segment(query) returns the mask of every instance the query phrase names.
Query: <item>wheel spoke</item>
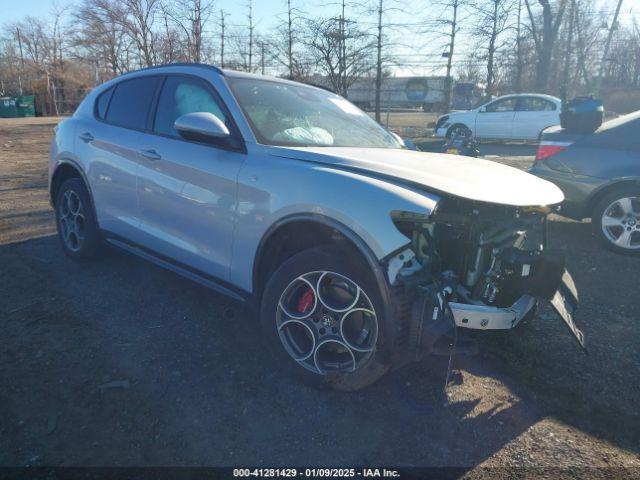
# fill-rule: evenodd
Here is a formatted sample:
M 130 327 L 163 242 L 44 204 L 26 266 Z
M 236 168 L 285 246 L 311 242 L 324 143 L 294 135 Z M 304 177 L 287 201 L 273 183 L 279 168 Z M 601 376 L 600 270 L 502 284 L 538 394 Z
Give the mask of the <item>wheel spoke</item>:
M 85 239 L 84 238 L 84 231 L 85 219 L 81 212 L 74 216 L 74 230 L 79 240 Z
M 353 308 L 357 303 L 360 297 L 361 288 L 349 279 L 341 275 L 331 272 L 323 272 L 319 278 L 316 285 L 316 290 L 320 303 L 328 310 L 336 314 L 340 314 Z M 324 290 L 329 290 L 336 296 L 342 296 L 345 298 L 329 298 L 328 292 Z
M 369 352 L 374 349 L 377 339 L 377 319 L 373 311 L 365 308 L 355 308 L 346 312 L 342 317 L 340 323 L 339 333 L 342 340 L 349 348 L 358 352 Z M 349 332 L 349 327 L 348 322 L 353 320 L 354 316 L 360 314 L 362 325 L 353 332 Z
M 300 320 L 310 317 L 315 311 L 317 307 L 317 302 L 318 296 L 313 283 L 301 276 L 293 280 L 285 290 L 281 296 L 279 303 L 279 308 L 285 313 L 287 317 Z
M 622 218 L 618 218 L 606 215 L 602 217 L 602 223 L 603 227 L 622 227 Z
M 632 232 L 625 229 L 624 229 L 619 237 L 615 240 L 615 244 L 621 247 L 628 248 L 631 246 L 631 238 Z
M 318 374 L 325 374 L 329 372 L 350 372 L 369 359 L 375 350 L 378 333 L 377 318 L 372 304 L 367 294 L 354 281 L 338 273 L 326 271 L 312 271 L 294 278 L 284 290 L 280 297 L 276 310 L 276 325 L 279 337 L 287 353 L 304 368 Z
M 345 343 L 334 339 L 328 339 L 321 342 L 317 345 L 313 354 L 313 359 L 316 370 L 322 374 L 332 371 L 341 371 L 340 365 L 348 363 L 352 365 L 349 371 L 355 371 L 357 364 L 355 354 Z M 347 353 L 349 360 L 340 358 L 344 357 L 343 353 Z M 335 347 L 341 347 L 341 351 L 337 351 Z
M 288 351 L 291 356 L 298 362 L 302 362 L 310 358 L 315 352 L 317 348 L 317 341 L 312 327 L 306 321 L 294 319 L 285 320 L 278 328 L 279 335 L 287 335 L 291 338 L 298 336 L 298 342 L 288 342 L 289 346 Z M 306 345 L 300 345 L 300 339 L 301 341 L 305 335 L 309 343 Z M 298 348 L 290 348 L 295 345 Z
M 620 208 L 625 215 L 628 215 L 633 214 L 633 210 L 632 199 L 630 198 L 622 198 L 617 201 L 617 202 L 620 207 Z

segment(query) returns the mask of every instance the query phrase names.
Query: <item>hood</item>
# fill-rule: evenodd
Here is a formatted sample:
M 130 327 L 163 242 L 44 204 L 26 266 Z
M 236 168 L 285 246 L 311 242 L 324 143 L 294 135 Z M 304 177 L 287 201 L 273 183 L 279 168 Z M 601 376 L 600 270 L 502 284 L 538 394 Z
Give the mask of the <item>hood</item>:
M 516 206 L 532 206 L 553 205 L 562 202 L 564 198 L 562 191 L 552 183 L 515 168 L 491 161 L 455 155 L 395 149 L 329 147 L 274 147 L 274 156 L 297 159 L 385 176 L 423 187 L 428 190 L 441 192 L 476 201 Z

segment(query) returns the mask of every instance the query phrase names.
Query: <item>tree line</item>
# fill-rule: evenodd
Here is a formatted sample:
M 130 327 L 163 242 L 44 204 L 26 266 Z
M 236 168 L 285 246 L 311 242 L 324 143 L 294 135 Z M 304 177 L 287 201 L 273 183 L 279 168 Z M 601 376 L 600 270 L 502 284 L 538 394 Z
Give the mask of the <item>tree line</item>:
M 274 75 L 315 83 L 324 83 L 345 97 L 355 80 L 367 78 L 376 90 L 376 118 L 380 119 L 380 96 L 385 78 L 399 71 L 446 76 L 445 110 L 450 105 L 453 85 L 457 80 L 481 85 L 486 97 L 512 92 L 532 91 L 559 95 L 596 94 L 615 90 L 627 92 L 640 89 L 640 28 L 632 16 L 632 0 L 612 0 L 599 8 L 590 0 L 426 0 L 410 3 L 406 0 L 339 0 L 321 6 L 322 16 L 312 15 L 301 0 L 280 0 L 268 28 L 260 28 L 252 0 L 246 0 L 241 13 L 229 14 L 222 0 L 85 0 L 4 24 L 0 31 L 0 95 L 37 94 L 39 111 L 44 114 L 70 113 L 90 88 L 120 74 L 143 67 L 178 62 L 205 62 L 233 69 Z

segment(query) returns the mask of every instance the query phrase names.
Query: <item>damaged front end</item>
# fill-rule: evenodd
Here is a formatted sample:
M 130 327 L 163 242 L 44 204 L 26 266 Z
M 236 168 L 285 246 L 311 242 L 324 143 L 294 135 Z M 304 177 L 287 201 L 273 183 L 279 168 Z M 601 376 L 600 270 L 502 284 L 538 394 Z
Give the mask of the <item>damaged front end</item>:
M 548 207 L 518 207 L 477 202 L 448 196 L 441 200 L 433 213 L 426 215 L 395 211 L 392 215 L 395 226 L 412 241 L 405 249 L 388 259 L 387 274 L 397 302 L 398 337 L 404 352 L 416 356 L 426 353 L 448 352 L 455 327 L 478 330 L 498 330 L 511 329 L 529 315 L 533 315 L 539 300 L 549 301 L 581 346 L 585 348 L 584 337 L 573 321 L 573 314 L 578 304 L 578 297 L 573 280 L 566 270 L 563 253 L 547 249 L 547 223 Z

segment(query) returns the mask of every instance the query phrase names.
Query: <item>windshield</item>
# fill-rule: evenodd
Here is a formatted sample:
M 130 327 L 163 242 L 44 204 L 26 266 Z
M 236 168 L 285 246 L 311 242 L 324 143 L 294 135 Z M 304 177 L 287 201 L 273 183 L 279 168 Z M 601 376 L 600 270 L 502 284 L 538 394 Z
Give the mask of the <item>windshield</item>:
M 260 143 L 279 146 L 322 146 L 388 148 L 403 148 L 393 135 L 386 131 L 365 113 L 340 96 L 318 88 L 273 81 L 242 78 L 228 78 L 230 86 L 254 133 Z

